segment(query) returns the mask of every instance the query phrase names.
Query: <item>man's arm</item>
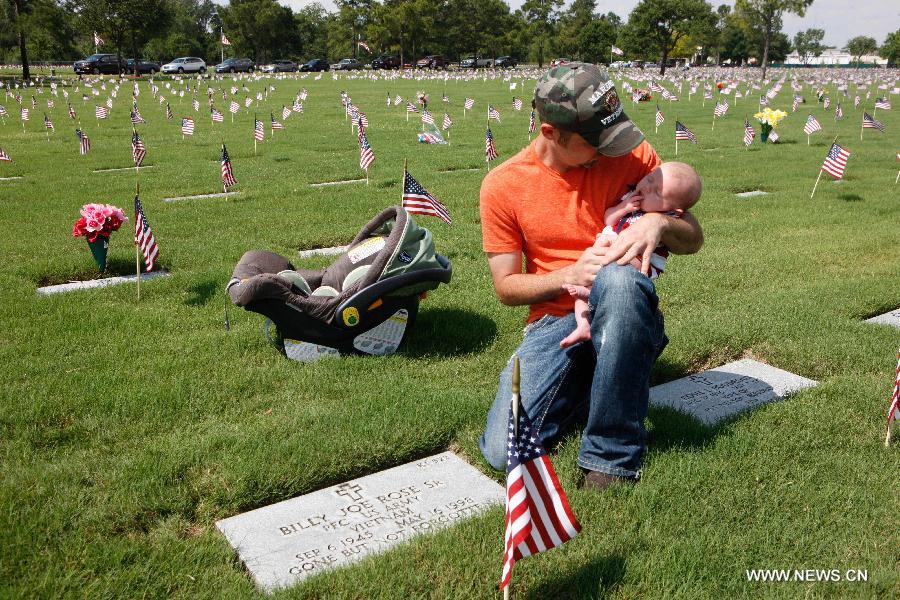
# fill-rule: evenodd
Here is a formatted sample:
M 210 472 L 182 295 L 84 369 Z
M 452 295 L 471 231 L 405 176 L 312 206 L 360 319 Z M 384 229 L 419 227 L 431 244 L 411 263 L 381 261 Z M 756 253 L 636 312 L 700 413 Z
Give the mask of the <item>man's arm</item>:
M 691 213 L 686 211 L 679 220 L 659 213 L 648 213 L 624 230 L 604 252 L 601 264 L 605 265 L 614 262 L 625 266 L 635 258 L 642 260 L 642 273 L 649 275 L 650 259 L 654 249 L 661 243 L 665 244 L 673 254 L 691 254 L 700 250 L 704 240 L 702 230 L 699 223 Z
M 549 273 L 540 275 L 522 273 L 522 252 L 498 253 L 488 253 L 488 262 L 497 296 L 503 304 L 511 306 L 533 304 L 553 299 L 563 293 L 563 283 L 590 287 L 605 257 L 592 245 L 582 255 L 576 263 Z

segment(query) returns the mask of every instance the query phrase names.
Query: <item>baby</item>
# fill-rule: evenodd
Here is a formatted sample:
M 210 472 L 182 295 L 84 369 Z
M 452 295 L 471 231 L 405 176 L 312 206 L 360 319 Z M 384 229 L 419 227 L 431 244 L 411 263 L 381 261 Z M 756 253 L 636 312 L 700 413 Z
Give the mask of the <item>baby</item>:
M 614 240 L 620 232 L 649 212 L 658 212 L 677 218 L 696 203 L 700 196 L 702 186 L 699 176 L 691 166 L 680 162 L 666 162 L 639 181 L 633 192 L 626 193 L 617 204 L 607 209 L 604 216 L 605 228 L 597 237 L 595 248 L 606 246 Z M 576 328 L 560 342 L 560 347 L 565 348 L 590 339 L 589 307 L 587 301 L 590 291 L 587 287 L 566 284 L 562 287 L 575 298 L 575 310 Z M 654 251 L 651 257 L 650 278 L 655 280 L 663 271 L 669 251 L 661 244 Z M 638 256 L 629 264 L 641 270 L 641 260 Z

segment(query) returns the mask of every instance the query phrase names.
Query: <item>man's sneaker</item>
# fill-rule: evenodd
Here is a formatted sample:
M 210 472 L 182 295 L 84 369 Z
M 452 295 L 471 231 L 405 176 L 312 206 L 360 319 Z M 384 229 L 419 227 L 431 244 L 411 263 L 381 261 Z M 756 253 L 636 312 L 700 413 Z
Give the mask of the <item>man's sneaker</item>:
M 621 483 L 634 484 L 637 480 L 634 478 L 613 475 L 598 471 L 587 471 L 584 482 L 583 487 L 585 489 L 596 491 L 603 491 L 611 485 L 617 483 Z

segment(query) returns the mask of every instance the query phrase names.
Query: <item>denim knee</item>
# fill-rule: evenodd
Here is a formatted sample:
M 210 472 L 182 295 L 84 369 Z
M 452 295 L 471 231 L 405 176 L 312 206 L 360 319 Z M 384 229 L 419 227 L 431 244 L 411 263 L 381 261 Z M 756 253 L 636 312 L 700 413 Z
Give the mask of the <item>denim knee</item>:
M 623 266 L 614 263 L 604 267 L 598 272 L 591 289 L 589 303 L 593 309 L 606 302 L 618 307 L 631 306 L 633 301 L 644 299 L 650 302 L 650 308 L 655 309 L 658 302 L 653 284 L 649 278 L 632 266 L 628 265 Z

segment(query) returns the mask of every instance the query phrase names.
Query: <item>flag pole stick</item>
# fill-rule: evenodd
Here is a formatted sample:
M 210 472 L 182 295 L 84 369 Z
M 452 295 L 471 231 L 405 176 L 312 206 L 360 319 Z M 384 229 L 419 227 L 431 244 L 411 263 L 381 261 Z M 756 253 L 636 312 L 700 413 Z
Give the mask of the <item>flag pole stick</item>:
M 863 141 L 864 121 L 865 123 L 864 118 L 862 124 L 861 122 L 860 137 L 860 141 Z
M 514 356 L 513 369 L 511 384 L 512 388 L 511 408 L 513 428 L 513 439 L 517 439 L 518 435 L 518 421 L 519 405 L 520 383 L 520 364 L 518 356 Z M 509 581 L 503 591 L 503 596 L 504 600 L 509 600 L 510 593 L 509 590 Z
M 821 167 L 814 185 L 814 186 L 814 187 L 810 196 L 810 199 L 812 199 L 817 188 L 817 186 L 821 177 L 822 171 Z
M 140 250 L 137 239 L 135 239 L 136 274 L 136 281 L 137 301 L 140 302 L 140 282 L 141 278 L 140 259 Z M 140 187 L 139 180 L 139 175 L 136 184 L 136 198 L 140 197 L 139 196 Z M 139 215 L 135 215 L 136 221 Z
M 900 170 L 898 170 L 898 173 L 896 178 L 895 179 L 895 186 L 900 180 Z
M 408 167 L 408 159 L 404 157 L 403 178 L 401 185 L 401 206 L 403 206 L 404 193 L 405 189 L 406 176 Z

